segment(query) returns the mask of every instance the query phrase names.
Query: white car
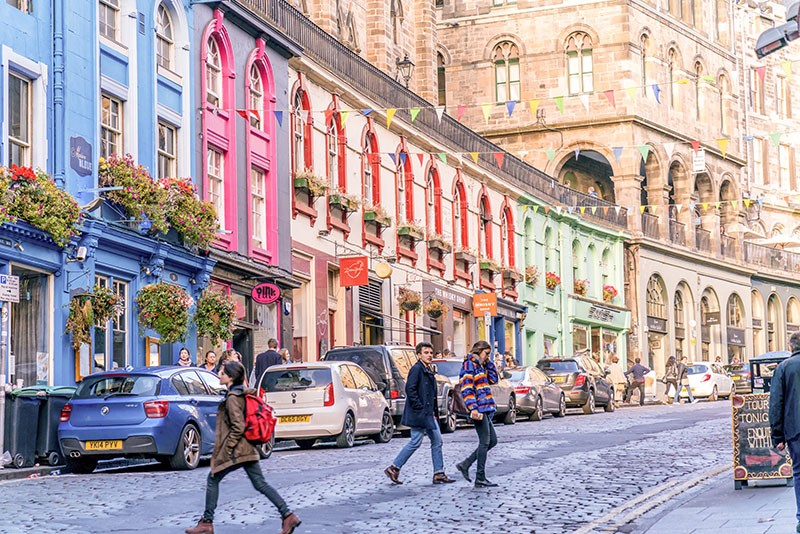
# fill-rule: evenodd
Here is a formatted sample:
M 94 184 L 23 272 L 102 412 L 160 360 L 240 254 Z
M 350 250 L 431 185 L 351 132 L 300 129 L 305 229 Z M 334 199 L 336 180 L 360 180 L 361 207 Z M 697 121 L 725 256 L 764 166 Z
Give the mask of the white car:
M 310 448 L 319 440 L 333 440 L 341 448 L 352 447 L 356 438 L 367 437 L 379 443 L 389 442 L 394 432 L 394 425 L 387 402 L 383 394 L 362 368 L 356 364 L 348 362 L 309 362 L 309 363 L 272 366 L 262 375 L 259 385 L 266 403 L 271 406 L 277 419 L 275 434 L 276 440 L 294 440 L 302 449 Z
M 711 401 L 715 401 L 721 398 L 729 398 L 735 391 L 735 383 L 720 364 L 704 362 L 700 362 L 688 366 L 688 375 L 689 383 L 693 396 L 697 398 L 707 398 Z M 687 392 L 683 388 L 681 391 L 681 398 L 688 398 Z

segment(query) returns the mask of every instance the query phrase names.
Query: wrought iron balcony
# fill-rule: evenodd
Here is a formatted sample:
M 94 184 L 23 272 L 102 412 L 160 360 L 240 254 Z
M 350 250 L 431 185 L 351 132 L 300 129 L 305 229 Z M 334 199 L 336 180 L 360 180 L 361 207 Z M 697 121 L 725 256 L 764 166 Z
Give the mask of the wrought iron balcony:
M 711 252 L 711 235 L 710 231 L 696 226 L 695 231 L 695 248 L 700 251 Z
M 673 219 L 669 219 L 669 238 L 672 243 L 683 246 L 686 246 L 686 234 L 685 230 L 686 226 L 685 224 Z
M 659 218 L 652 214 L 645 212 L 642 215 L 642 231 L 644 236 L 658 240 L 660 236 L 659 227 Z

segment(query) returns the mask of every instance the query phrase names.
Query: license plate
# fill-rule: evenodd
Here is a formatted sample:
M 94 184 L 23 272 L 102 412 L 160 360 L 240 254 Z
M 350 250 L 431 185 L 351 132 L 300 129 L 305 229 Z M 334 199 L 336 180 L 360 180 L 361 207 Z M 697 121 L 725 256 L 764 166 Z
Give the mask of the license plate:
M 566 381 L 566 377 L 561 376 L 558 376 L 554 377 L 554 382 L 558 383 L 562 383 Z
M 305 423 L 310 422 L 310 415 L 294 415 L 292 416 L 279 416 L 279 423 Z
M 742 377 L 737 375 L 735 375 L 731 378 L 735 381 L 737 381 L 741 380 Z
M 122 450 L 122 440 L 98 440 L 94 441 L 85 441 L 85 448 L 87 451 Z

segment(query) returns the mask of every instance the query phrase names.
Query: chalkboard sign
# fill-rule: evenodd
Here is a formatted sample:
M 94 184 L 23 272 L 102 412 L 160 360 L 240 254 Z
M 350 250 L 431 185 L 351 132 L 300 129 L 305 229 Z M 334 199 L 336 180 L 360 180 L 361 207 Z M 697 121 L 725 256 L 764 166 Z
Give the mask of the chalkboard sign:
M 768 416 L 770 394 L 751 394 L 749 395 L 734 395 L 732 402 L 733 449 L 734 478 L 736 489 L 740 489 L 743 481 L 753 480 L 784 479 L 792 480 L 792 465 L 787 450 L 782 452 L 773 447 Z

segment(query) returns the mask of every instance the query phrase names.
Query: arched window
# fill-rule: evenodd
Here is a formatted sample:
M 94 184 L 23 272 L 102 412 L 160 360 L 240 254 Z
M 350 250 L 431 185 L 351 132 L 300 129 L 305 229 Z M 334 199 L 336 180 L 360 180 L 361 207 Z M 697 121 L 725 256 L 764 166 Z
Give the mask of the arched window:
M 495 93 L 497 102 L 515 101 L 519 101 L 520 97 L 520 76 L 519 53 L 518 46 L 508 40 L 499 44 L 494 48 L 492 58 L 495 70 Z
M 338 132 L 336 124 L 338 120 L 338 113 L 334 113 L 328 122 L 327 127 L 326 141 L 327 151 L 327 169 L 329 184 L 332 191 L 337 189 L 339 185 L 339 151 Z
M 703 68 L 701 62 L 696 62 L 694 71 L 695 79 L 695 104 L 696 118 L 699 122 L 702 117 L 702 102 L 701 85 L 703 73 Z
M 592 52 L 593 44 L 590 36 L 584 32 L 576 32 L 568 37 L 565 47 L 566 51 L 568 82 L 569 95 L 576 95 L 593 92 L 593 61 Z
M 505 206 L 501 213 L 501 259 L 503 264 L 509 267 L 515 267 L 515 232 L 513 218 L 513 214 L 509 206 Z
M 371 131 L 371 122 L 369 122 L 370 131 L 365 134 L 362 150 L 362 168 L 364 189 L 363 193 L 363 197 L 366 202 L 374 206 L 380 204 L 380 156 L 376 137 L 373 131 Z
M 437 101 L 439 106 L 446 106 L 446 82 L 445 59 L 443 53 L 437 53 L 437 83 L 438 97 Z
M 583 277 L 583 257 L 579 240 L 574 240 L 572 246 L 572 261 L 573 283 Z
M 438 172 L 435 167 L 431 166 L 428 171 L 425 194 L 426 202 L 426 226 L 429 236 L 431 234 L 442 235 L 441 204 L 441 193 L 440 182 Z
M 302 88 L 297 88 L 295 92 L 292 104 L 292 170 L 293 174 L 311 167 L 311 143 L 310 104 L 308 100 L 307 95 Z
M 744 328 L 743 314 L 744 312 L 741 300 L 736 294 L 732 294 L 729 298 L 727 308 L 727 325 L 733 327 L 740 328 Z
M 262 128 L 262 119 L 261 114 L 264 109 L 264 83 L 262 78 L 261 71 L 254 61 L 250 68 L 249 77 L 249 113 L 251 126 L 258 129 Z
M 213 36 L 207 40 L 206 79 L 206 101 L 210 104 L 219 108 L 223 107 L 222 94 L 222 73 L 221 58 L 218 44 Z
M 479 199 L 479 215 L 478 220 L 479 230 L 478 234 L 479 244 L 479 253 L 482 258 L 492 258 L 492 239 L 491 224 L 492 218 L 491 211 L 487 195 L 484 192 Z
M 800 330 L 800 305 L 796 297 L 792 297 L 788 300 L 787 307 L 787 315 L 786 317 L 787 329 L 792 333 Z
M 544 246 L 545 260 L 545 268 L 546 272 L 556 272 L 555 261 L 554 263 L 553 237 L 553 233 L 551 228 L 547 228 L 545 232 Z
M 468 242 L 467 217 L 468 209 L 465 189 L 460 174 L 458 169 L 454 191 L 453 208 L 453 241 L 456 248 L 468 248 Z
M 390 9 L 390 14 L 392 26 L 392 33 L 393 41 L 396 45 L 400 43 L 402 30 L 402 24 L 404 20 L 404 10 L 402 0 L 391 0 Z
M 641 72 L 641 83 L 643 96 L 647 96 L 647 88 L 650 83 L 650 74 L 648 71 L 648 57 L 651 53 L 650 48 L 650 39 L 646 34 L 641 36 L 640 44 L 641 62 L 640 68 Z
M 685 312 L 682 292 L 679 290 L 675 292 L 674 307 L 674 316 L 676 344 L 676 353 L 675 355 L 678 360 L 683 356 L 683 346 L 686 335 L 685 332 Z
M 168 70 L 173 70 L 172 67 L 174 59 L 174 40 L 172 19 L 166 6 L 162 3 L 158 9 L 155 23 L 156 41 L 156 58 L 158 66 Z
M 781 317 L 780 303 L 775 293 L 769 297 L 767 304 L 767 350 L 772 351 L 781 350 L 782 346 L 780 339 L 781 323 L 780 325 Z
M 414 222 L 413 187 L 413 174 L 411 162 L 404 148 L 398 154 L 396 172 L 396 182 L 398 189 L 397 201 L 398 213 L 398 222 Z
M 664 319 L 668 319 L 666 305 L 664 301 L 664 296 L 662 286 L 660 280 L 657 276 L 651 276 L 648 282 L 647 287 L 646 304 L 647 316 Z

